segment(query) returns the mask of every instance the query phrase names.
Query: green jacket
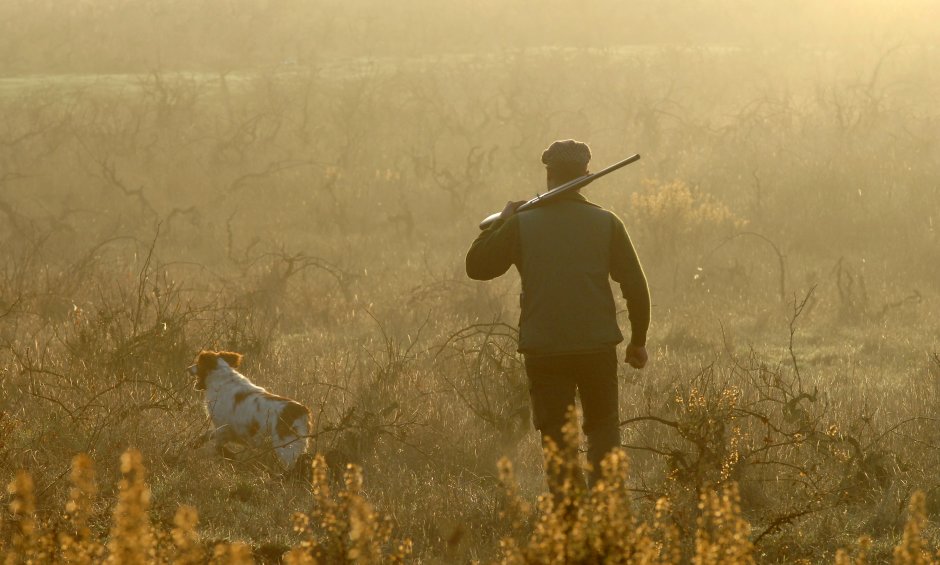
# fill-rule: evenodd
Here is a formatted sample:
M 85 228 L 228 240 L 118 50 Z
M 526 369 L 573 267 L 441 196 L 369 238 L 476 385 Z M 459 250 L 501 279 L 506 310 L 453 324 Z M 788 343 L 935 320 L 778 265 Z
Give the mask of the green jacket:
M 619 283 L 628 307 L 633 345 L 645 345 L 650 318 L 650 299 L 646 278 L 624 225 L 616 215 L 588 201 L 576 191 L 550 203 L 514 215 L 505 220 L 499 220 L 482 232 L 473 243 L 466 257 L 466 268 L 469 278 L 487 281 L 503 274 L 515 264 L 522 280 L 519 351 L 531 355 L 549 355 L 594 352 L 613 346 L 623 340 L 616 318 L 616 310 L 609 279 Z

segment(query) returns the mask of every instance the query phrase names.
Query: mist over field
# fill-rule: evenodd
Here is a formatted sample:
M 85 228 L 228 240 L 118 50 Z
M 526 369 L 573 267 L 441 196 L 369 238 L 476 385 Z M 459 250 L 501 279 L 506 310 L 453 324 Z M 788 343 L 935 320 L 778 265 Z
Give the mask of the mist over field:
M 248 562 L 593 563 L 597 562 L 924 563 L 940 559 L 940 320 L 940 5 L 933 0 L 843 1 L 666 0 L 654 2 L 281 0 L 1 0 L 0 5 L 0 484 L 0 555 L 17 562 Z M 548 511 L 539 435 L 532 427 L 526 374 L 517 348 L 520 283 L 514 271 L 489 283 L 469 280 L 463 260 L 484 216 L 546 190 L 541 153 L 553 140 L 570 138 L 590 143 L 592 172 L 639 152 L 643 159 L 583 189 L 586 196 L 623 219 L 647 275 L 653 304 L 646 369 L 619 366 L 621 433 L 626 458 L 611 462 L 607 492 L 577 495 L 569 514 Z M 312 411 L 311 455 L 302 472 L 285 473 L 270 448 L 232 445 L 231 460 L 206 448 L 206 400 L 185 370 L 203 349 L 244 353 L 242 372 L 256 384 L 305 404 Z M 620 328 L 629 328 L 625 303 L 615 287 Z

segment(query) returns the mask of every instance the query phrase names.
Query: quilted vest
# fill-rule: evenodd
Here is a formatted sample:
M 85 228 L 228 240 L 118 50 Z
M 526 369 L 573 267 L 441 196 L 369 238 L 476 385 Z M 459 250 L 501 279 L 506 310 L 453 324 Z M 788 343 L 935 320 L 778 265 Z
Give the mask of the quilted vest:
M 547 355 L 595 352 L 615 345 L 624 339 L 617 323 L 616 312 L 610 280 L 610 251 L 614 221 L 611 213 L 583 199 L 566 198 L 518 214 L 520 233 L 520 258 L 518 267 L 522 283 L 519 352 L 533 355 Z

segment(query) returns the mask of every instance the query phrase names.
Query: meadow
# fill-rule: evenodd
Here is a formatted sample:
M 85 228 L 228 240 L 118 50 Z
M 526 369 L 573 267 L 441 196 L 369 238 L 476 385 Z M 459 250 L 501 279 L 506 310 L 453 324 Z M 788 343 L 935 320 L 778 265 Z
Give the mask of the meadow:
M 852 17 L 802 1 L 796 14 L 768 7 L 735 13 L 742 3 L 662 3 L 664 16 L 601 1 L 594 18 L 557 3 L 457 3 L 453 12 L 414 0 L 393 15 L 372 15 L 378 3 L 225 2 L 84 2 L 60 14 L 54 2 L 9 1 L 0 10 L 0 307 L 0 484 L 9 485 L 0 512 L 0 555 L 23 560 L 224 562 L 337 561 L 493 562 L 636 562 L 928 562 L 940 546 L 938 281 L 940 277 L 940 55 L 921 1 L 880 19 L 877 2 L 861 2 Z M 516 344 L 519 282 L 514 273 L 484 284 L 467 279 L 462 261 L 482 217 L 545 187 L 540 152 L 563 137 L 590 142 L 595 170 L 637 152 L 641 161 L 585 189 L 587 197 L 623 218 L 647 272 L 654 304 L 648 368 L 620 368 L 623 457 L 610 461 L 606 492 L 574 493 L 575 516 L 547 507 L 540 445 L 530 420 L 526 379 Z M 310 476 L 286 476 L 268 449 L 242 448 L 227 461 L 200 446 L 208 426 L 203 399 L 184 370 L 203 348 L 241 351 L 249 379 L 313 408 L 315 461 Z

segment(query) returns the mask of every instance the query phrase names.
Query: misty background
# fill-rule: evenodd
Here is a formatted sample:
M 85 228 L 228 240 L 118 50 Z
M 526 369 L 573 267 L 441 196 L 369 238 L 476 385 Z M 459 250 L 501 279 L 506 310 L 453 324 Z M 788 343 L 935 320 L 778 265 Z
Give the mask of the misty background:
M 248 449 L 232 464 L 191 449 L 206 426 L 201 397 L 181 373 L 201 347 L 245 352 L 249 379 L 312 406 L 319 431 L 315 445 L 338 471 L 347 463 L 362 465 L 369 496 L 427 560 L 493 559 L 509 527 L 500 521 L 496 460 L 514 460 L 524 495 L 534 499 L 543 489 L 538 441 L 529 421 L 526 383 L 515 343 L 519 283 L 514 273 L 487 284 L 467 280 L 462 261 L 482 217 L 545 189 L 540 152 L 557 138 L 589 142 L 595 171 L 637 152 L 643 160 L 584 189 L 587 197 L 623 218 L 649 278 L 654 307 L 649 342 L 652 364 L 641 373 L 621 368 L 622 418 L 640 421 L 623 427 L 639 509 L 647 512 L 660 495 L 674 501 L 676 523 L 693 529 L 698 492 L 706 485 L 740 483 L 743 508 L 767 556 L 824 559 L 865 532 L 887 556 L 912 492 L 925 491 L 929 516 L 940 515 L 936 416 L 940 381 L 936 307 L 940 274 L 940 5 L 931 0 L 571 2 L 162 0 L 3 0 L 0 17 L 0 481 L 27 468 L 43 492 L 39 511 L 54 517 L 66 495 L 65 472 L 74 453 L 89 452 L 112 484 L 122 450 L 141 448 L 157 503 L 152 513 L 166 521 L 180 502 L 198 507 L 206 537 L 288 547 L 294 543 L 289 512 L 307 505 L 303 486 L 287 485 L 271 495 L 274 459 Z M 657 427 L 647 416 L 683 421 L 682 431 Z M 222 500 L 237 497 L 244 512 L 232 514 Z

